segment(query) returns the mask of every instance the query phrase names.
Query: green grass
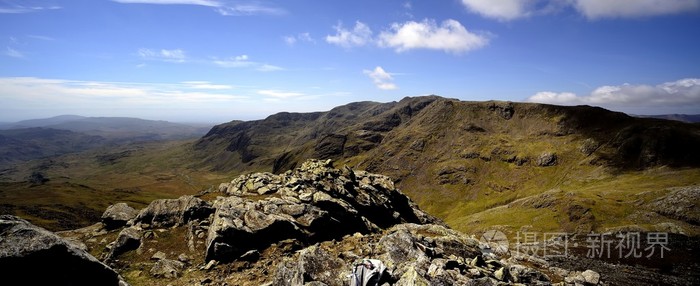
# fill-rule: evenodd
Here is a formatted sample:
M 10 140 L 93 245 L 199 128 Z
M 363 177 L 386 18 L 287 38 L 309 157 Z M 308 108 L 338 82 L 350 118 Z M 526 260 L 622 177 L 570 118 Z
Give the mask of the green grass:
M 129 146 L 114 150 L 108 149 L 65 155 L 50 160 L 64 164 L 47 164 L 45 160 L 30 161 L 18 167 L 18 173 L 29 174 L 31 170 L 43 165 L 42 171 L 50 180 L 42 185 L 34 185 L 22 181 L 24 176 L 17 178 L 4 178 L 4 182 L 0 182 L 0 212 L 18 215 L 38 225 L 54 231 L 70 229 L 94 224 L 109 205 L 119 202 L 125 202 L 135 208 L 143 208 L 153 200 L 167 198 L 176 198 L 183 195 L 192 195 L 211 187 L 218 187 L 219 183 L 230 180 L 235 174 L 219 173 L 191 168 L 191 141 L 170 141 Z M 125 150 L 130 150 L 130 155 L 119 159 L 113 164 L 100 164 L 96 157 L 107 152 L 118 153 Z

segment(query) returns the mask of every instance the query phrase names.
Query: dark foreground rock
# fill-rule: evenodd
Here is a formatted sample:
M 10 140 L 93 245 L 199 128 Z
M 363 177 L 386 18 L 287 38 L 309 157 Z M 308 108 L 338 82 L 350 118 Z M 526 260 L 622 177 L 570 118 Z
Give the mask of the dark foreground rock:
M 0 278 L 0 284 L 5 285 L 113 285 L 123 286 L 127 285 L 116 272 L 85 251 L 80 249 L 53 233 L 33 225 L 22 219 L 7 215 L 0 215 L 0 270 L 3 274 Z

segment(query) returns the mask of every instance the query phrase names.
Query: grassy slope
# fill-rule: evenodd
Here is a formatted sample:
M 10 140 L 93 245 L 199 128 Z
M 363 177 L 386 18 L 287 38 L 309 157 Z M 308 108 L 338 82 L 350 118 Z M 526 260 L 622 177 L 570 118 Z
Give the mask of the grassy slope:
M 125 202 L 136 208 L 142 208 L 155 199 L 174 198 L 187 194 L 195 194 L 209 187 L 216 186 L 230 176 L 213 172 L 196 170 L 190 167 L 192 159 L 191 141 L 171 141 L 124 146 L 117 149 L 105 149 L 61 156 L 57 158 L 30 161 L 16 167 L 16 171 L 7 176 L 3 176 L 0 186 L 0 212 L 19 215 L 37 224 L 52 230 L 62 230 L 85 226 L 96 222 L 106 207 L 117 202 Z M 39 170 L 47 175 L 50 180 L 41 186 L 22 181 L 24 177 L 33 170 Z M 99 160 L 106 154 L 112 154 L 113 161 Z

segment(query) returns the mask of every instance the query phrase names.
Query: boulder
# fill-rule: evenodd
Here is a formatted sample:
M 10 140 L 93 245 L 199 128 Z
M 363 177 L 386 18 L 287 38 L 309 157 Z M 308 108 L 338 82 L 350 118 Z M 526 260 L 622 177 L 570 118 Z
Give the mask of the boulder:
M 77 248 L 60 237 L 42 228 L 35 226 L 20 218 L 8 215 L 0 215 L 0 268 L 3 274 L 1 280 L 3 285 L 108 285 L 121 286 L 128 285 L 114 270 L 102 263 L 85 251 Z
M 134 228 L 124 228 L 119 234 L 116 239 L 108 256 L 109 260 L 113 259 L 124 253 L 129 251 L 138 249 L 141 245 L 141 241 L 142 233 L 138 230 Z
M 101 218 L 102 222 L 106 229 L 110 230 L 122 227 L 126 225 L 128 221 L 134 219 L 138 215 L 138 211 L 124 203 L 118 203 L 108 207 L 103 214 Z
M 207 219 L 212 212 L 214 211 L 209 203 L 193 196 L 184 196 L 177 199 L 166 199 L 156 200 L 150 203 L 147 207 L 140 211 L 135 219 L 135 223 L 147 224 L 152 228 L 178 226 L 187 224 L 189 221 Z

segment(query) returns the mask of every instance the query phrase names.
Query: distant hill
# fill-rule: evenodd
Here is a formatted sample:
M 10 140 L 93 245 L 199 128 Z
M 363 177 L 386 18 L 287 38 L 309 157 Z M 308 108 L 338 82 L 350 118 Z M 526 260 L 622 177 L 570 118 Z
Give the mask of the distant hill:
M 103 137 L 74 132 L 72 131 L 38 127 L 27 128 L 4 130 L 0 130 L 0 164 L 18 161 L 23 161 L 38 158 L 53 156 L 81 151 L 105 145 L 109 142 Z
M 679 121 L 689 123 L 700 123 L 700 114 L 689 115 L 687 114 L 668 114 L 664 115 L 634 115 L 635 117 L 648 118 L 655 118 L 662 119 Z
M 85 119 L 86 117 L 75 115 L 62 115 L 49 118 L 35 119 L 25 120 L 17 122 L 11 123 L 5 123 L 2 129 L 17 129 L 22 128 L 41 127 L 45 127 L 57 124 Z
M 195 126 L 164 121 L 145 120 L 136 118 L 116 117 L 86 117 L 74 115 L 64 115 L 50 118 L 28 120 L 6 124 L 0 132 L 0 163 L 21 161 L 82 151 L 98 147 L 119 145 L 131 143 L 198 138 L 208 131 L 210 126 Z
M 7 124 L 1 129 L 14 129 L 36 127 L 48 128 L 66 130 L 104 137 L 112 139 L 122 139 L 128 141 L 141 141 L 181 139 L 198 137 L 206 133 L 210 126 L 204 125 L 197 126 L 185 124 L 125 117 L 86 117 L 74 115 L 64 115 L 49 118 L 26 120 L 13 123 Z

